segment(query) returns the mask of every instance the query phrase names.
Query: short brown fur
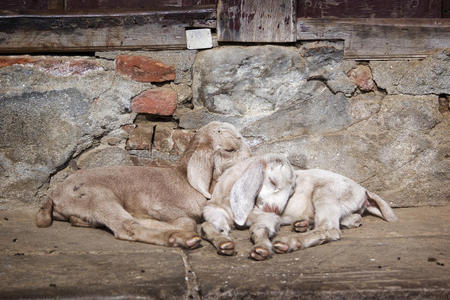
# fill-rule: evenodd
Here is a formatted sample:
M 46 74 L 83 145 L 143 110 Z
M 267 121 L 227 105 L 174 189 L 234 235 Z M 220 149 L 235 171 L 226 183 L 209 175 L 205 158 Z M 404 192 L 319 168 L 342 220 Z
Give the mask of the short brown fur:
M 209 192 L 211 183 L 216 181 L 223 171 L 237 162 L 248 157 L 250 153 L 248 146 L 237 130 L 230 123 L 212 122 L 199 129 L 176 167 L 172 168 L 128 166 L 121 166 L 80 170 L 70 176 L 49 195 L 47 201 L 36 215 L 36 226 L 41 227 L 50 226 L 53 219 L 70 221 L 74 226 L 105 226 L 111 230 L 116 238 L 167 246 L 177 246 L 192 248 L 198 246 L 200 239 L 196 231 L 196 224 L 201 218 L 202 210 L 211 194 Z

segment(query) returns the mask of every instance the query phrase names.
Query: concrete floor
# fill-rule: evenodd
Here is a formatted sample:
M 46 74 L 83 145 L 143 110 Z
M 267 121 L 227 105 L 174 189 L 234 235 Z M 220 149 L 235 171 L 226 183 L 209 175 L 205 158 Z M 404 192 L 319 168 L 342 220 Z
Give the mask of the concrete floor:
M 255 262 L 247 258 L 251 245 L 248 239 L 248 231 L 235 231 L 233 235 L 237 241 L 238 256 L 226 257 L 217 255 L 211 245 L 204 241 L 202 248 L 190 251 L 116 240 L 109 232 L 97 229 L 71 227 L 67 222 L 55 222 L 50 228 L 39 229 L 34 226 L 34 210 L 0 211 L 0 299 L 23 298 L 56 298 L 175 299 L 195 299 L 262 298 L 301 299 L 335 298 L 356 299 L 378 298 L 450 299 L 450 205 L 443 207 L 430 207 L 395 209 L 400 221 L 392 225 L 372 216 L 363 217 L 363 227 L 343 231 L 342 240 L 285 255 L 276 255 L 266 262 Z

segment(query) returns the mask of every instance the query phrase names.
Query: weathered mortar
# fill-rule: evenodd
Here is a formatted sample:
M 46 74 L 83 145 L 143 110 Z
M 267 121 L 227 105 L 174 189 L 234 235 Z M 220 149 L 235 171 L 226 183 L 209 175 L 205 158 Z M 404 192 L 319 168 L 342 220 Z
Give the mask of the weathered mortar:
M 23 204 L 34 205 L 39 204 L 49 188 L 77 169 L 116 164 L 163 165 L 173 164 L 182 152 L 196 128 L 212 120 L 228 121 L 238 126 L 257 152 L 272 151 L 285 153 L 298 168 L 320 167 L 336 171 L 352 178 L 386 198 L 394 206 L 436 205 L 448 203 L 450 198 L 450 116 L 448 102 L 450 91 L 450 51 L 440 51 L 421 61 L 375 62 L 361 63 L 343 60 L 342 44 L 333 42 L 309 42 L 294 47 L 272 46 L 257 46 L 249 47 L 229 46 L 203 51 L 116 52 L 100 53 L 96 58 L 80 57 L 0 57 L 0 100 L 2 104 L 0 132 L 0 208 L 4 209 Z M 113 60 L 120 55 L 145 57 L 128 61 L 150 64 L 156 60 L 164 72 L 161 82 L 137 82 L 133 74 L 117 70 Z M 152 65 L 137 66 L 137 70 L 155 70 Z M 140 103 L 138 119 L 132 101 Z

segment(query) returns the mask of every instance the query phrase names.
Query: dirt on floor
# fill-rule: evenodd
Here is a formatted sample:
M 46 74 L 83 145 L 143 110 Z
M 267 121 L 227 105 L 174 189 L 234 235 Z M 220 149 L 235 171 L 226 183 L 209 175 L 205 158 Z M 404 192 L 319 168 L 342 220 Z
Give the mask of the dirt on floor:
M 0 299 L 27 298 L 54 298 L 195 299 L 252 299 L 256 298 L 295 299 L 324 299 L 335 298 L 356 299 L 389 298 L 450 299 L 450 205 L 445 206 L 395 209 L 400 221 L 390 224 L 372 216 L 364 216 L 362 228 L 343 230 L 342 240 L 283 255 L 275 255 L 267 261 L 261 262 L 252 261 L 247 257 L 251 247 L 248 231 L 234 231 L 233 236 L 237 242 L 237 255 L 232 257 L 218 256 L 211 245 L 203 240 L 201 248 L 191 251 L 117 240 L 107 230 L 71 227 L 67 222 L 55 222 L 50 228 L 40 229 L 34 226 L 34 211 L 27 209 L 15 211 L 0 211 Z M 289 231 L 290 227 L 284 227 L 281 233 Z

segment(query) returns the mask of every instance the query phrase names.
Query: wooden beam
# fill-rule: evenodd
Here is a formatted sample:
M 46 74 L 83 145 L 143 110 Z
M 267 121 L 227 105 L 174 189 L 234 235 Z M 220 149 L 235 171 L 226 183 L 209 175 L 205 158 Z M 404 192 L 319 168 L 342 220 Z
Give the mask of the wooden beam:
M 413 0 L 409 1 L 403 0 L 299 0 L 297 16 L 304 18 L 367 18 L 440 18 L 441 14 L 442 0 Z
M 297 40 L 344 40 L 344 57 L 347 59 L 355 59 L 366 60 L 383 59 L 422 58 L 432 51 L 436 49 L 450 48 L 450 19 L 305 19 L 299 18 L 297 21 Z
M 159 1 L 137 0 L 65 0 L 66 4 L 66 11 L 88 11 L 103 10 L 107 9 L 116 11 L 121 10 L 161 10 L 179 7 L 178 8 L 182 7 L 182 0 L 169 0 Z
M 119 49 L 186 49 L 185 27 L 215 27 L 216 23 L 215 7 L 196 9 L 135 13 L 125 13 L 104 15 L 100 14 L 94 15 L 39 15 L 0 16 L 0 53 L 29 52 L 56 52 L 95 51 Z
M 445 18 L 450 18 L 450 1 L 448 0 L 442 0 L 442 17 Z
M 272 42 L 276 43 L 283 42 L 294 42 L 296 39 L 296 0 L 273 0 L 269 1 L 251 0 L 218 0 L 217 17 L 218 17 L 217 24 L 218 40 L 224 42 Z

